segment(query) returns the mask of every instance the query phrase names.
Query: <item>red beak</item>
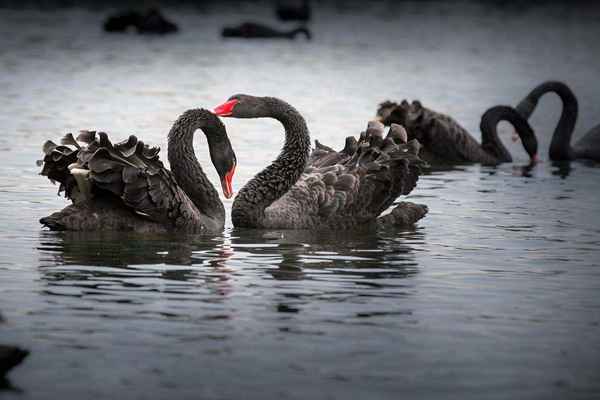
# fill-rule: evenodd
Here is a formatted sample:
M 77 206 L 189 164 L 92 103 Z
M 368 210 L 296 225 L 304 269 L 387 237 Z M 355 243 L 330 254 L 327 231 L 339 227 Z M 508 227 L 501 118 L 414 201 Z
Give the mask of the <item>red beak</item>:
M 216 107 L 213 111 L 217 116 L 228 117 L 226 116 L 231 116 L 233 111 L 234 106 L 237 104 L 238 100 L 234 99 L 226 102 Z
M 225 176 L 221 181 L 222 189 L 224 196 L 228 199 L 232 197 L 233 196 L 232 183 L 232 179 L 235 171 L 236 165 L 234 165 Z

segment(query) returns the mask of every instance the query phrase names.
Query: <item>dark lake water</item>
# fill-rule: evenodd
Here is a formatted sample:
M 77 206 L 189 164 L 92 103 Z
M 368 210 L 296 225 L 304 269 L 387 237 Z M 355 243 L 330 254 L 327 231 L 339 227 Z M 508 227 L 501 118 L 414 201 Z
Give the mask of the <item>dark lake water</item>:
M 548 78 L 568 81 L 579 97 L 580 117 L 575 138 L 600 121 L 600 13 L 589 6 L 516 6 L 492 9 L 469 3 L 387 3 L 338 9 L 328 5 L 315 14 L 313 42 L 261 42 L 223 41 L 217 36 L 221 26 L 246 18 L 268 22 L 268 7 L 245 4 L 165 10 L 181 26 L 182 33 L 167 37 L 104 35 L 99 28 L 104 12 L 76 9 L 49 11 L 0 10 L 0 310 L 6 322 L 0 325 L 0 343 L 18 344 L 32 351 L 24 363 L 9 375 L 14 391 L 0 391 L 0 397 L 20 399 L 273 398 L 289 399 L 398 398 L 507 399 L 600 398 L 600 167 L 580 162 L 557 166 L 547 161 L 547 146 L 561 107 L 555 95 L 543 99 L 531 122 L 539 136 L 544 162 L 524 174 L 525 152 L 510 141 L 509 125 L 501 124 L 501 135 L 516 161 L 493 169 L 476 165 L 426 173 L 408 199 L 429 205 L 430 213 L 415 229 L 358 233 L 237 230 L 228 222 L 224 233 L 213 237 L 70 234 L 43 231 L 36 220 L 67 205 L 35 165 L 44 140 L 82 129 L 102 129 L 119 138 L 134 133 L 166 150 L 166 133 L 177 116 L 189 107 L 213 107 L 238 92 L 281 97 L 297 107 L 306 117 L 313 138 L 340 148 L 346 135 L 360 133 L 383 99 L 417 98 L 430 107 L 452 115 L 479 138 L 479 116 L 493 104 L 515 104 L 531 87 Z M 238 157 L 235 190 L 277 155 L 282 142 L 281 126 L 270 120 L 225 120 Z M 202 139 L 196 143 L 203 166 L 209 163 Z M 212 168 L 206 168 L 214 183 L 219 182 Z

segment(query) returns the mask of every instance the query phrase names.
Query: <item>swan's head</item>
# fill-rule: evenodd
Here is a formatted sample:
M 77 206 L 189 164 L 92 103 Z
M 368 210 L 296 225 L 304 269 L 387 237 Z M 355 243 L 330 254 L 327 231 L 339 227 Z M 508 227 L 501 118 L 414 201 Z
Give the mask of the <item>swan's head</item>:
M 208 138 L 210 154 L 211 160 L 219 176 L 223 194 L 227 200 L 233 196 L 232 181 L 235 173 L 237 162 L 236 156 L 226 133 L 223 129 L 223 134 L 213 136 Z
M 235 155 L 230 145 L 228 146 L 224 145 L 222 151 L 217 153 L 211 152 L 211 159 L 220 178 L 223 195 L 228 199 L 233 196 L 232 182 L 237 163 Z M 228 138 L 226 142 L 229 142 Z
M 269 117 L 273 115 L 272 105 L 269 101 L 270 98 L 266 97 L 259 97 L 241 94 L 233 95 L 224 103 L 216 107 L 213 111 L 216 115 L 224 117 L 245 118 L 252 118 Z
M 237 161 L 236 156 L 228 136 L 224 125 L 221 120 L 210 111 L 203 109 L 188 110 L 185 114 L 189 118 L 194 118 L 199 124 L 195 126 L 201 129 L 206 136 L 211 160 L 219 176 L 223 193 L 226 198 L 230 198 L 233 196 L 232 183 L 233 177 L 236 169 Z

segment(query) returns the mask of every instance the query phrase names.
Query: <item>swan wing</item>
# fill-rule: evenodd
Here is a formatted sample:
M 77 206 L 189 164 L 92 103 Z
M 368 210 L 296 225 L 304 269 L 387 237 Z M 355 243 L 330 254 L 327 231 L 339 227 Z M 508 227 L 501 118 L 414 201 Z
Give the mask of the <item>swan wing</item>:
M 125 206 L 142 216 L 157 222 L 176 221 L 181 217 L 183 221 L 192 217 L 187 214 L 194 213 L 194 208 L 186 194 L 179 188 L 172 173 L 165 169 L 159 158 L 159 148 L 146 145 L 135 136 L 131 135 L 127 140 L 113 144 L 105 132 L 82 131 L 75 139 L 72 134 L 66 135 L 59 146 L 49 140 L 44 146 L 43 168 L 41 174 L 54 181 L 60 182 L 59 193 L 64 192 L 65 196 L 75 203 L 83 202 L 97 196 L 119 198 Z
M 483 156 L 481 146 L 473 136 L 453 118 L 445 114 L 439 113 L 423 106 L 419 101 L 408 102 L 404 99 L 400 104 L 388 102 L 381 105 L 387 109 L 382 119 L 385 125 L 393 123 L 403 125 L 407 130 L 409 139 L 417 139 L 424 149 L 424 157 L 432 161 L 463 162 L 479 161 Z
M 367 129 L 358 140 L 352 137 L 346 138 L 346 146 L 339 152 L 318 143 L 312 153 L 307 167 L 298 182 L 283 196 L 265 210 L 266 221 L 279 221 L 286 220 L 293 227 L 351 226 L 374 221 L 378 215 L 391 206 L 398 196 L 408 194 L 416 185 L 421 168 L 425 164 L 418 156 L 420 146 L 416 140 L 406 143 L 405 135 L 398 134 L 400 127 L 394 125 L 384 140 L 382 133 L 383 129 Z

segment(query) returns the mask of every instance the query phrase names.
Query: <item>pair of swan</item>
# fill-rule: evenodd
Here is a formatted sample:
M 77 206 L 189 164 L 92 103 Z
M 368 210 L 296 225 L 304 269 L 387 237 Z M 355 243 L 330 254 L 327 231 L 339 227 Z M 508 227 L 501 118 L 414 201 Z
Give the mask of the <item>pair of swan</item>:
M 409 104 L 405 99 L 399 104 L 388 101 L 381 103 L 376 116 L 386 125 L 393 123 L 401 124 L 407 129 L 409 137 L 416 139 L 424 146 L 420 157 L 432 164 L 449 164 L 471 162 L 493 165 L 512 161 L 512 157 L 497 135 L 496 127 L 499 121 L 506 120 L 512 124 L 533 164 L 538 160 L 537 156 L 538 146 L 537 139 L 533 130 L 527 121 L 537 106 L 540 98 L 547 93 L 557 93 L 563 104 L 562 113 L 553 135 L 549 153 L 550 160 L 561 161 L 579 159 L 588 159 L 600 161 L 600 125 L 593 128 L 571 147 L 570 141 L 574 130 L 578 112 L 578 102 L 573 92 L 566 84 L 556 81 L 548 81 L 537 86 L 514 108 L 507 106 L 494 106 L 482 115 L 480 127 L 482 138 L 481 144 L 451 117 L 431 110 L 425 107 L 417 100 Z
M 382 124 L 373 121 L 357 141 L 354 137 L 347 138 L 345 148 L 339 153 L 319 143 L 311 154 L 309 133 L 304 118 L 292 106 L 277 98 L 236 95 L 214 110 L 214 114 L 204 109 L 188 110 L 176 120 L 168 136 L 168 156 L 172 171 L 166 170 L 158 157 L 158 149 L 149 147 L 132 135 L 126 142 L 112 144 L 105 133 L 83 132 L 76 139 L 69 133 L 59 146 L 50 141 L 45 144 L 42 175 L 60 183 L 59 193 L 63 191 L 73 204 L 39 221 L 52 230 L 131 230 L 145 232 L 180 230 L 199 232 L 218 232 L 224 228 L 225 212 L 217 192 L 204 174 L 193 152 L 193 134 L 199 128 L 206 135 L 212 162 L 220 177 L 225 198 L 232 197 L 231 182 L 236 166 L 236 158 L 223 125 L 217 116 L 243 118 L 276 118 L 285 127 L 285 144 L 280 155 L 273 163 L 258 174 L 240 191 L 233 204 L 232 219 L 236 227 L 296 229 L 317 228 L 345 228 L 369 225 L 412 225 L 428 212 L 425 206 L 409 203 L 399 203 L 391 213 L 380 217 L 381 213 L 391 206 L 398 196 L 408 194 L 416 185 L 423 162 L 418 156 L 420 146 L 417 141 L 406 142 L 406 131 L 394 124 L 384 139 Z

